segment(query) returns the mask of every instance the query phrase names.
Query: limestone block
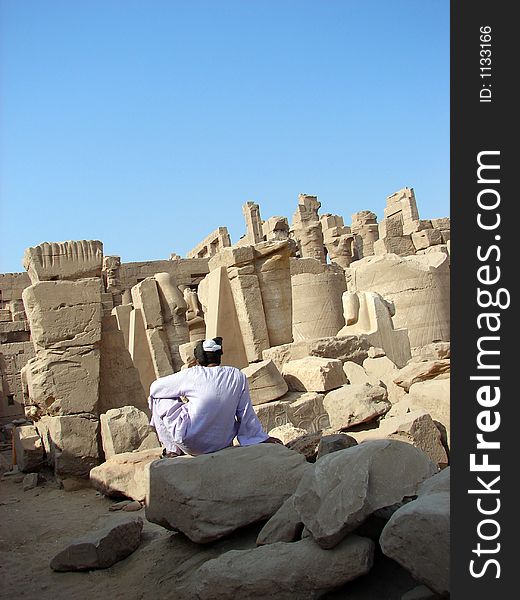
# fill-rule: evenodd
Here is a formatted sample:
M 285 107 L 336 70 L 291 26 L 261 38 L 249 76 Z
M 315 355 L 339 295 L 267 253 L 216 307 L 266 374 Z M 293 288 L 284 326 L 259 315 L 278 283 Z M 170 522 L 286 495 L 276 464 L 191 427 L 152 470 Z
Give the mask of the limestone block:
M 303 525 L 299 516 L 294 506 L 294 499 L 291 495 L 267 522 L 259 533 L 256 542 L 258 546 L 280 542 L 293 542 L 300 538 L 303 529 Z
M 432 225 L 431 220 L 420 220 L 422 219 L 415 220 L 411 220 L 403 221 L 403 235 L 413 235 L 414 233 L 421 232 L 425 230 L 432 229 Z M 413 236 L 412 239 L 413 242 Z
M 52 559 L 50 565 L 53 570 L 58 572 L 73 571 L 80 571 L 107 568 L 128 556 L 137 549 L 140 543 L 143 526 L 143 519 L 139 518 L 125 518 L 109 525 L 98 531 L 93 532 L 72 541 Z
M 410 590 L 401 596 L 401 600 L 438 600 L 439 596 L 434 592 L 427 587 L 422 585 L 420 585 Z
M 154 366 L 151 355 L 141 309 L 133 309 L 130 314 L 129 341 L 129 350 L 133 363 L 138 371 L 141 384 L 146 394 L 148 395 L 151 384 L 156 378 Z
M 407 397 L 407 401 L 412 408 L 421 409 L 430 414 L 436 425 L 446 431 L 446 435 L 448 446 L 450 443 L 450 378 L 445 379 L 437 379 L 415 383 L 409 388 L 409 393 Z
M 254 362 L 262 359 L 262 351 L 270 347 L 269 337 L 259 280 L 257 274 L 241 274 L 236 270 L 228 269 L 228 275 L 237 317 L 248 362 Z
M 146 329 L 151 329 L 163 326 L 162 310 L 157 283 L 153 277 L 149 277 L 132 287 L 131 291 L 134 308 L 139 308 L 142 312 L 144 324 Z
M 270 436 L 275 437 L 281 440 L 284 445 L 288 445 L 290 443 L 307 434 L 307 431 L 303 429 L 294 427 L 291 422 L 273 429 L 268 432 Z
M 400 256 L 407 256 L 415 254 L 416 249 L 409 234 L 408 236 L 379 238 L 374 244 L 374 254 L 377 256 L 388 254 L 394 254 Z
M 226 268 L 222 266 L 211 271 L 199 285 L 199 297 L 205 312 L 206 333 L 208 340 L 220 335 L 224 340 L 224 353 L 222 359 L 222 364 L 242 368 L 247 367 L 249 362 L 243 340 L 240 325 Z
M 393 377 L 393 381 L 408 392 L 410 388 L 414 383 L 439 378 L 446 378 L 450 376 L 450 359 L 444 359 L 440 360 L 435 360 L 416 362 L 411 362 L 403 368 L 399 370 L 397 374 Z
M 29 425 L 14 427 L 13 436 L 14 450 L 19 471 L 28 472 L 39 470 L 45 462 L 43 443 L 35 426 Z
M 429 457 L 431 461 L 440 466 L 445 466 L 449 463 L 446 451 L 442 443 L 441 433 L 434 423 L 430 415 L 424 410 L 419 409 L 400 416 L 396 416 L 384 419 L 379 423 L 379 427 L 366 433 L 363 437 L 364 440 L 387 439 L 398 439 L 404 442 L 411 444 L 425 453 Z
M 374 358 L 368 358 L 363 361 L 363 366 L 371 380 L 379 380 L 383 386 L 387 389 L 388 399 L 392 404 L 399 402 L 406 394 L 405 390 L 394 383 L 393 379 L 398 371 L 397 366 L 386 356 Z
M 52 280 L 71 280 L 89 277 L 101 277 L 103 257 L 103 247 L 102 242 L 95 240 L 82 240 L 53 243 L 45 242 L 37 246 L 27 248 L 24 255 L 23 264 L 29 275 L 33 284 L 39 281 Z
M 101 298 L 101 280 L 93 278 L 76 281 L 42 281 L 25 288 L 22 294 L 24 303 L 31 329 L 31 336 L 36 348 L 62 348 L 78 346 L 97 345 L 101 338 L 101 319 L 102 315 Z
M 450 218 L 446 217 L 445 218 L 441 218 L 431 219 L 432 227 L 436 229 L 443 230 L 448 230 L 448 232 L 451 228 L 450 222 Z
M 404 366 L 411 356 L 410 343 L 407 329 L 395 329 L 392 318 L 395 313 L 395 307 L 384 299 L 380 294 L 373 292 L 354 292 L 346 291 L 342 297 L 344 315 L 346 324 L 337 334 L 341 336 L 365 334 L 369 342 L 375 347 L 382 348 L 388 357 L 397 365 Z
M 98 445 L 99 421 L 94 415 L 84 414 L 49 417 L 43 417 L 36 424 L 38 431 L 42 437 L 48 458 L 53 466 L 56 476 L 64 478 L 69 477 L 88 478 L 90 470 L 99 463 L 99 450 Z
M 93 487 L 107 496 L 114 497 L 125 496 L 134 500 L 143 501 L 147 497 L 149 486 L 149 479 L 148 468 L 151 463 L 159 459 L 162 453 L 162 447 L 119 454 L 114 455 L 105 462 L 94 468 L 90 472 L 90 481 Z
M 131 405 L 148 413 L 147 397 L 140 380 L 139 373 L 133 362 L 130 354 L 125 344 L 123 333 L 118 329 L 116 316 L 109 315 L 102 318 L 102 337 L 100 349 L 100 379 L 98 412 L 103 413 L 109 410 Z
M 333 548 L 346 536 L 357 528 L 370 515 L 377 510 L 401 501 L 404 497 L 414 495 L 420 483 L 435 473 L 437 469 L 424 453 L 408 444 L 393 440 L 368 442 L 329 454 L 320 458 L 315 467 L 305 473 L 294 495 L 295 508 L 315 541 L 323 548 Z
M 108 410 L 105 414 L 100 414 L 102 444 L 106 460 L 116 454 L 140 450 L 143 443 L 148 448 L 160 446 L 157 436 L 150 426 L 148 417 L 145 413 L 132 406 L 125 406 L 121 408 Z
M 348 360 L 361 364 L 367 355 L 370 344 L 364 334 L 338 337 L 330 337 L 313 340 L 306 340 L 278 346 L 263 351 L 262 355 L 264 360 L 269 359 L 273 360 L 276 366 L 281 370 L 284 363 L 293 360 L 301 359 L 310 356 L 339 359 L 342 363 Z
M 302 455 L 277 444 L 258 444 L 253 446 L 228 448 L 215 453 L 193 457 L 181 457 L 157 461 L 150 466 L 150 493 L 146 508 L 146 519 L 169 529 L 180 530 L 194 542 L 207 543 L 225 536 L 242 526 L 268 518 L 273 515 L 294 491 L 305 471 L 311 467 Z M 233 485 L 222 485 L 222 481 L 233 481 Z
M 371 540 L 357 536 L 352 536 L 332 550 L 326 551 L 321 549 L 308 539 L 292 543 L 279 542 L 248 550 L 232 550 L 215 559 L 205 562 L 196 573 L 195 593 L 191 596 L 203 600 L 236 600 L 236 598 L 262 600 L 312 600 L 322 595 L 324 591 L 339 587 L 365 574 L 370 570 L 373 560 L 374 544 Z
M 346 361 L 343 365 L 343 369 L 345 373 L 350 384 L 361 384 L 368 383 L 375 386 L 381 385 L 381 381 L 378 377 L 370 376 L 365 370 L 363 366 L 357 364 L 352 361 Z
M 411 234 L 411 238 L 416 250 L 420 250 L 432 246 L 443 243 L 441 232 L 437 229 L 425 229 Z
M 399 257 L 391 254 L 366 258 L 352 263 L 349 270 L 351 274 L 349 286 L 349 291 L 375 291 L 395 305 L 394 328 L 407 327 L 411 347 L 424 346 L 434 341 L 450 341 L 450 273 L 448 256 L 440 252 L 432 252 L 428 254 L 406 257 Z
M 383 552 L 410 572 L 415 579 L 425 584 L 431 589 L 443 596 L 449 595 L 450 591 L 450 496 L 449 491 L 421 493 L 417 499 L 406 504 L 394 513 L 384 528 L 380 538 L 380 545 Z
M 96 413 L 98 406 L 100 371 L 100 351 L 87 346 L 65 349 L 40 350 L 35 358 L 29 360 L 24 371 L 29 397 L 25 404 L 37 407 L 38 414 L 59 415 L 70 415 L 80 413 Z
M 327 359 L 313 356 L 297 360 L 289 361 L 282 366 L 282 373 L 289 386 L 289 389 L 296 391 L 311 391 L 322 392 L 331 390 L 337 388 L 346 383 L 346 377 L 343 371 L 341 361 L 336 359 Z
M 357 441 L 352 437 L 344 433 L 339 433 L 335 434 L 331 434 L 323 435 L 321 439 L 318 447 L 316 460 L 318 460 L 324 456 L 333 452 L 336 452 L 357 445 Z
M 116 317 L 118 329 L 121 331 L 124 338 L 125 345 L 128 350 L 130 349 L 130 315 L 132 311 L 132 307 L 129 303 L 124 305 L 117 306 L 112 309 L 112 314 Z
M 296 427 L 305 430 L 310 433 L 318 432 L 329 427 L 329 418 L 323 407 L 323 395 L 314 392 L 304 393 L 293 392 L 284 396 L 282 400 L 276 401 L 254 406 L 255 411 L 261 422 L 264 429 L 268 431 L 277 427 L 290 423 Z
M 252 364 L 241 370 L 247 377 L 251 399 L 253 405 L 261 404 L 275 400 L 281 397 L 289 390 L 286 382 L 274 363 L 270 360 L 265 360 L 260 362 Z
M 387 399 L 387 393 L 385 388 L 364 383 L 365 384 L 347 384 L 326 394 L 323 404 L 329 416 L 331 428 L 336 430 L 347 429 L 356 425 L 372 421 L 385 414 L 391 408 L 391 404 Z
M 344 324 L 343 310 L 341 300 L 342 295 L 346 288 L 346 281 L 342 269 L 334 269 L 315 260 L 320 266 L 322 272 L 309 272 L 295 273 L 291 275 L 293 312 L 292 319 L 292 329 L 294 341 L 335 336 Z M 303 264 L 308 265 L 311 258 Z
M 290 423 L 289 408 L 291 402 L 287 400 L 278 400 L 254 406 L 254 409 L 265 431 L 269 431 L 276 427 Z
M 291 316 L 293 310 L 290 271 L 290 249 L 288 241 L 267 241 L 255 245 L 255 258 L 254 265 L 259 284 L 270 346 L 275 346 L 293 341 Z
M 419 361 L 426 360 L 445 359 L 450 358 L 451 355 L 450 342 L 433 342 L 425 346 L 413 349 L 412 354 L 412 359 Z
M 287 410 L 289 415 L 290 421 L 295 427 L 306 430 L 310 433 L 318 432 L 329 427 L 330 427 L 329 417 L 323 406 L 323 394 L 313 392 L 303 393 L 296 393 L 292 392 L 284 397 L 289 399 L 290 403 Z

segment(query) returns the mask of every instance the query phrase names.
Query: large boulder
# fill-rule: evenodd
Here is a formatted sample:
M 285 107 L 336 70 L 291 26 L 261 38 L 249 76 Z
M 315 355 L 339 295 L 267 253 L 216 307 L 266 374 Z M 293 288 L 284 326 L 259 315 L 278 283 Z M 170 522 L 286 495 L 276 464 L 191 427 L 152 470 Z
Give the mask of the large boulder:
M 240 527 L 271 517 L 294 491 L 304 473 L 312 466 L 307 463 L 303 455 L 276 444 L 258 444 L 253 446 L 228 448 L 214 453 L 194 457 L 184 456 L 154 462 L 150 468 L 150 490 L 146 508 L 147 519 L 168 529 L 180 530 L 194 542 L 205 543 L 224 537 Z
M 114 455 L 105 462 L 90 471 L 90 481 L 93 487 L 107 496 L 117 497 L 124 496 L 140 501 L 145 500 L 148 490 L 148 465 L 161 457 L 162 451 L 161 447 L 137 452 L 129 452 Z
M 106 568 L 125 558 L 138 548 L 140 543 L 143 526 L 142 518 L 132 519 L 127 518 L 123 520 L 118 520 L 99 531 L 94 532 L 72 541 L 68 546 L 57 554 L 51 561 L 50 566 L 55 571 L 79 571 Z
M 60 478 L 73 478 L 88 479 L 90 470 L 99 463 L 99 450 L 98 443 L 99 421 L 93 414 L 83 414 L 60 416 L 50 416 L 42 417 L 35 425 L 42 438 L 47 457 L 47 461 L 53 466 L 55 474 Z
M 101 281 L 97 277 L 78 281 L 42 281 L 25 288 L 22 294 L 26 313 L 31 325 L 31 337 L 36 348 L 66 348 L 99 344 L 101 337 L 101 319 L 102 315 L 101 296 Z
M 348 384 L 330 392 L 324 398 L 323 405 L 329 416 L 331 428 L 338 430 L 345 429 L 367 422 L 372 421 L 386 413 L 391 408 L 391 404 L 387 399 L 387 392 L 385 388 L 364 383 L 365 384 Z
M 275 400 L 281 397 L 289 390 L 286 382 L 276 366 L 271 360 L 265 360 L 260 362 L 252 364 L 241 370 L 247 377 L 252 404 L 255 405 L 261 404 Z
M 125 406 L 125 407 L 109 410 L 100 416 L 102 442 L 106 460 L 116 454 L 159 447 L 160 445 L 157 435 L 150 426 L 147 415 L 142 411 L 132 406 Z
M 315 392 L 289 392 L 282 399 L 259 405 L 254 406 L 254 409 L 265 430 L 268 431 L 276 427 L 290 423 L 296 427 L 303 429 L 309 432 L 316 432 L 326 429 L 330 426 L 328 415 L 323 406 L 323 395 Z
M 315 468 L 307 472 L 296 489 L 294 503 L 305 526 L 310 532 L 315 541 L 323 548 L 332 548 L 365 521 L 367 517 L 379 509 L 396 503 L 408 496 L 415 495 L 418 484 L 436 472 L 437 468 L 422 451 L 400 441 L 388 440 L 368 442 L 329 454 L 316 461 Z
M 282 369 L 282 373 L 289 386 L 289 389 L 296 391 L 309 391 L 322 392 L 331 390 L 339 387 L 348 382 L 342 367 L 342 362 L 337 359 L 330 359 L 311 356 L 302 359 L 286 362 Z
M 197 572 L 193 598 L 200 600 L 260 600 L 314 600 L 329 590 L 339 587 L 365 574 L 370 570 L 373 560 L 374 545 L 371 540 L 353 535 L 331 550 L 323 550 L 310 539 L 306 539 L 292 543 L 279 542 L 248 550 L 233 550 L 203 564 Z
M 450 554 L 450 512 L 449 469 L 445 469 L 419 487 L 417 499 L 405 505 L 394 513 L 384 528 L 380 538 L 380 545 L 384 553 L 407 569 L 413 577 L 441 595 L 448 595 L 450 590 L 449 580 Z
M 30 424 L 13 428 L 13 439 L 16 461 L 19 470 L 23 472 L 29 472 L 39 470 L 43 465 L 45 461 L 44 450 L 43 444 L 40 436 L 36 428 Z

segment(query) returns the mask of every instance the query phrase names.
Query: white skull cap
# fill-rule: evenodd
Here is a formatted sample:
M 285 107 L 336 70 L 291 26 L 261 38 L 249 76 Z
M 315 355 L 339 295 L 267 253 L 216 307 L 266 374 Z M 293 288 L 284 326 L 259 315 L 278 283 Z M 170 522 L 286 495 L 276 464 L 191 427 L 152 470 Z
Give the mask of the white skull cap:
M 221 350 L 221 346 L 216 343 L 213 339 L 203 340 L 203 347 L 204 351 L 209 352 L 215 352 Z

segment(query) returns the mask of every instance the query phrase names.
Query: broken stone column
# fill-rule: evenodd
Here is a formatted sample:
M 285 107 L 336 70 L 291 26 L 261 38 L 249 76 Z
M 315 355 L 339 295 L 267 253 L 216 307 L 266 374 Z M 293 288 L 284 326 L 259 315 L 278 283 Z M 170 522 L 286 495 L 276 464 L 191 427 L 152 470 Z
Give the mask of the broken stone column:
M 370 256 L 374 254 L 374 244 L 379 238 L 379 232 L 376 214 L 371 211 L 363 210 L 352 215 L 351 233 L 354 237 L 353 248 L 353 256 L 356 261 L 366 256 Z
M 205 313 L 206 333 L 207 338 L 213 338 L 220 335 L 224 338 L 222 364 L 242 368 L 249 364 L 244 344 L 230 283 L 225 265 L 211 271 L 199 284 L 199 297 Z
M 224 249 L 209 261 L 210 273 L 199 285 L 202 305 L 205 309 L 206 333 L 208 337 L 222 336 L 224 348 L 223 362 L 242 368 L 255 361 L 262 360 L 262 351 L 272 346 L 292 341 L 291 319 L 292 305 L 289 256 L 291 252 L 288 241 L 261 242 L 255 246 L 243 246 Z M 230 362 L 230 350 L 237 362 Z M 237 330 L 241 333 L 237 339 Z
M 420 223 L 414 192 L 412 188 L 404 188 L 388 197 L 384 213 L 384 218 L 379 225 L 379 239 L 374 245 L 374 253 L 378 255 L 389 253 L 405 256 L 415 254 L 416 249 L 411 239 L 412 233 L 428 226 L 426 222 Z
M 142 315 L 146 338 L 154 370 L 155 378 L 172 374 L 175 371 L 170 352 L 168 336 L 164 326 L 161 304 L 156 280 L 152 277 L 148 277 L 136 285 L 132 287 L 132 294 L 134 309 L 140 310 Z
M 324 239 L 324 243 L 330 263 L 336 263 L 344 269 L 348 267 L 353 259 L 353 251 L 354 237 L 349 227 L 344 226 L 343 217 L 336 215 L 327 214 L 320 217 Z
M 292 330 L 294 341 L 335 336 L 345 323 L 341 298 L 347 287 L 343 269 L 337 265 L 326 265 L 314 259 L 294 259 L 290 260 L 291 270 L 292 302 L 293 307 L 292 316 Z
M 424 255 L 401 257 L 391 254 L 366 258 L 352 263 L 349 269 L 348 291 L 374 291 L 395 305 L 394 325 L 396 329 L 407 327 L 411 348 L 420 347 L 435 341 L 450 341 L 450 273 L 448 256 L 440 252 L 432 252 Z
M 99 461 L 98 436 L 98 412 L 100 377 L 100 355 L 102 308 L 101 293 L 102 244 L 98 241 L 71 241 L 60 243 L 45 243 L 25 251 L 24 263 L 33 283 L 23 291 L 22 297 L 30 325 L 36 356 L 28 362 L 24 370 L 28 410 L 35 420 L 41 417 L 47 420 L 48 455 L 66 457 L 60 462 L 53 461 L 55 472 L 61 476 L 88 476 L 88 470 Z
M 287 218 L 285 217 L 274 216 L 263 222 L 262 227 L 263 235 L 266 241 L 279 241 L 289 239 L 289 226 Z
M 321 205 L 316 196 L 300 194 L 298 198 L 298 204 L 297 209 L 293 216 L 293 221 L 292 230 L 299 247 L 301 258 L 314 258 L 323 263 L 326 263 L 322 226 L 319 219 L 318 212 Z
M 149 390 L 145 391 L 140 380 L 139 372 L 133 362 L 122 331 L 118 327 L 118 322 L 115 315 L 109 315 L 102 318 L 102 331 L 100 351 L 101 352 L 99 398 L 98 409 L 99 413 L 104 413 L 109 410 L 127 406 L 131 406 L 148 412 L 147 398 Z M 119 306 L 120 309 L 129 307 Z
M 366 334 L 369 341 L 374 347 L 382 348 L 393 363 L 400 367 L 404 366 L 411 357 L 410 344 L 407 329 L 394 329 L 392 318 L 395 314 L 395 308 L 393 304 L 384 300 L 380 294 L 373 292 L 352 292 L 346 291 L 342 297 L 346 325 L 338 332 L 338 336 Z
M 253 245 L 258 243 L 264 240 L 262 228 L 262 220 L 260 216 L 260 209 L 258 204 L 249 201 L 244 204 L 242 208 L 246 223 L 247 232 L 246 236 L 248 244 Z

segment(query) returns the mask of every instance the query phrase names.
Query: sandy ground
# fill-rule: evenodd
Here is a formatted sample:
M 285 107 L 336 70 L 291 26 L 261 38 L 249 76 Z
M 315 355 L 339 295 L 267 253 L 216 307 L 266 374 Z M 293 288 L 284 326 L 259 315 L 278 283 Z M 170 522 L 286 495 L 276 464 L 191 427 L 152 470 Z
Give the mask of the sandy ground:
M 67 492 L 60 488 L 52 478 L 31 490 L 23 491 L 21 475 L 0 480 L 0 598 L 12 600 L 161 600 L 189 600 L 188 587 L 193 571 L 204 562 L 230 549 L 252 548 L 261 525 L 255 525 L 244 529 L 225 540 L 202 546 L 194 544 L 181 534 L 173 533 L 146 521 L 144 510 L 130 513 L 112 512 L 108 509 L 115 501 L 102 496 L 90 488 Z M 140 547 L 130 556 L 108 569 L 74 573 L 56 573 L 49 568 L 50 560 L 71 540 L 86 533 L 103 527 L 110 522 L 121 518 L 122 513 L 130 518 L 142 517 L 145 523 Z M 324 598 L 332 600 L 400 600 L 403 593 L 417 585 L 406 572 L 391 560 L 378 556 L 370 574 L 351 583 L 343 589 L 329 593 Z

